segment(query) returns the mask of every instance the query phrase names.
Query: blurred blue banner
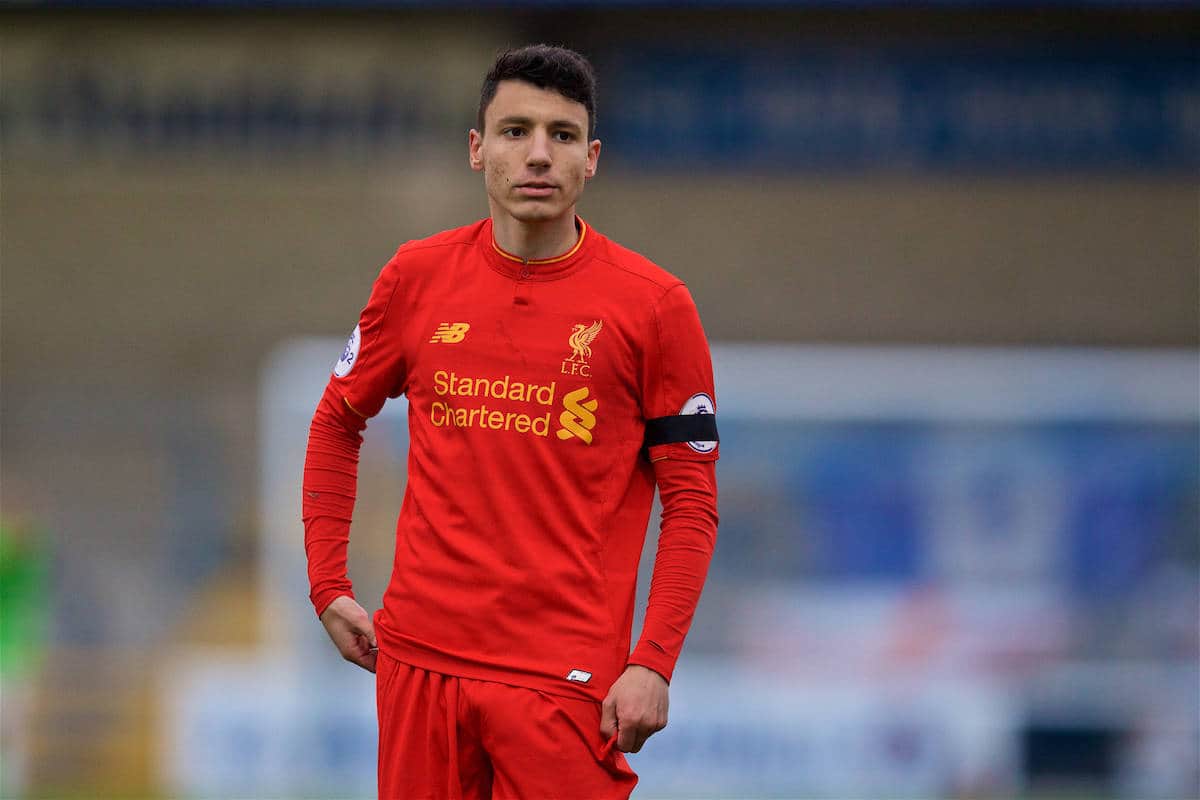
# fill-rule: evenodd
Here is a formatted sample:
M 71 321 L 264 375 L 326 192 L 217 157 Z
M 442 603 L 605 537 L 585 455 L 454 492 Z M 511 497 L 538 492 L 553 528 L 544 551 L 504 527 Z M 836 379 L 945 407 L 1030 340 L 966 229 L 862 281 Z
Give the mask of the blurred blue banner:
M 999 169 L 1193 169 L 1200 164 L 1200 55 L 1197 51 L 1106 48 L 1066 49 L 1045 47 L 950 49 L 835 49 L 625 53 L 606 67 L 606 91 L 613 100 L 601 112 L 602 129 L 615 151 L 637 163 L 703 163 L 732 167 Z
M 1178 48 L 1027 45 L 1023 47 L 943 46 L 923 50 L 883 46 L 822 46 L 675 50 L 660 43 L 644 48 L 629 44 L 593 53 L 603 80 L 597 128 L 611 157 L 642 170 L 673 170 L 699 167 L 779 171 L 1122 172 L 1193 173 L 1200 165 L 1200 51 Z M 218 66 L 210 60 L 183 62 L 166 71 L 151 44 L 115 60 L 51 53 L 12 73 L 0 104 L 6 143 L 77 154 L 269 153 L 275 158 L 370 158 L 416 146 L 445 146 L 448 133 L 472 126 L 473 87 L 451 98 L 437 85 L 388 60 L 342 63 L 306 61 L 304 54 L 280 51 L 275 70 L 240 61 Z
M 1196 486 L 1200 484 L 1200 428 L 1195 424 L 1122 421 L 918 423 L 899 421 L 839 423 L 786 422 L 733 417 L 722 422 L 723 439 L 738 445 L 728 449 L 722 463 L 724 485 L 741 488 L 722 509 L 722 545 L 739 554 L 736 560 L 714 562 L 714 571 L 731 580 L 761 581 L 765 579 L 878 580 L 907 583 L 934 580 L 1049 581 L 1083 601 L 1098 596 L 1116 602 L 1141 586 L 1196 529 Z M 766 503 L 762 486 L 777 487 L 779 493 Z

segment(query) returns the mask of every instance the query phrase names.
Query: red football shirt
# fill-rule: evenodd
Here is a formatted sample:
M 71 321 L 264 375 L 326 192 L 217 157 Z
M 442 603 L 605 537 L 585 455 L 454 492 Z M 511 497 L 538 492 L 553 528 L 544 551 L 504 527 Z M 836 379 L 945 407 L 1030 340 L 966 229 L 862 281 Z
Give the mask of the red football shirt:
M 674 442 L 643 448 L 648 419 L 716 412 L 709 349 L 693 302 L 682 281 L 577 221 L 581 237 L 573 249 L 559 258 L 525 262 L 495 245 L 490 219 L 402 246 L 382 270 L 314 417 L 305 472 L 304 513 L 312 599 L 318 614 L 337 596 L 351 593 L 345 565 L 360 430 L 389 397 L 408 397 L 410 440 L 407 487 L 399 518 L 392 578 L 374 622 L 381 652 L 424 669 L 600 700 L 627 663 L 641 663 L 670 678 L 698 598 L 716 536 L 715 441 Z M 651 596 L 640 644 L 629 656 L 636 576 L 657 477 L 664 499 L 664 522 Z

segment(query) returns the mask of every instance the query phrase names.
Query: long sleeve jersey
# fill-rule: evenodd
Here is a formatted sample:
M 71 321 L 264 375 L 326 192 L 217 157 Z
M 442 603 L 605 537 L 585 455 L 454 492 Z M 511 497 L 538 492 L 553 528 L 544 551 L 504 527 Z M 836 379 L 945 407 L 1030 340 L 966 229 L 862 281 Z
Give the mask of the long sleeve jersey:
M 711 358 L 693 301 L 682 282 L 643 257 L 612 242 L 577 219 L 579 241 L 559 258 L 527 262 L 505 252 L 494 241 L 490 219 L 403 245 L 384 267 L 319 403 L 312 423 L 304 474 L 303 513 L 312 602 L 318 615 L 339 595 L 353 596 L 345 565 L 362 429 L 390 397 L 407 396 L 410 439 L 407 486 L 397 526 L 392 577 L 374 621 L 378 646 L 387 655 L 423 669 L 599 700 L 627 664 L 641 664 L 670 679 L 695 609 L 715 542 L 717 525 L 715 467 L 718 451 Z M 638 646 L 629 654 L 637 571 L 656 483 L 665 508 L 649 602 Z

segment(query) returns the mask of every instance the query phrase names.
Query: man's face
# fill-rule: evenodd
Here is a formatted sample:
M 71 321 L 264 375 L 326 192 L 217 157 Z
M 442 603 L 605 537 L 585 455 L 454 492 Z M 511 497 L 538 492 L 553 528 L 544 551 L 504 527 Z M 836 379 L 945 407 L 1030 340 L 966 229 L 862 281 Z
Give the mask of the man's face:
M 505 214 L 520 222 L 542 222 L 571 214 L 587 179 L 595 175 L 601 144 L 599 140 L 588 141 L 588 115 L 585 106 L 549 89 L 542 89 L 520 80 L 504 80 L 498 86 L 495 96 L 485 112 L 485 128 L 483 132 L 472 130 L 469 136 L 469 156 L 472 169 L 483 172 L 492 215 Z

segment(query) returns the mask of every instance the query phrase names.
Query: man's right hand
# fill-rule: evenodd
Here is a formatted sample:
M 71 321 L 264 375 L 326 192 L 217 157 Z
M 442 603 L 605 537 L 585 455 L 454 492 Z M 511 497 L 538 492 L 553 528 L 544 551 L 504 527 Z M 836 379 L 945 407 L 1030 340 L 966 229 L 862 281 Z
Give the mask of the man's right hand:
M 375 634 L 370 616 L 355 600 L 348 596 L 343 595 L 336 598 L 321 615 L 320 619 L 332 641 L 345 659 L 374 674 L 375 670 L 377 650 Z

